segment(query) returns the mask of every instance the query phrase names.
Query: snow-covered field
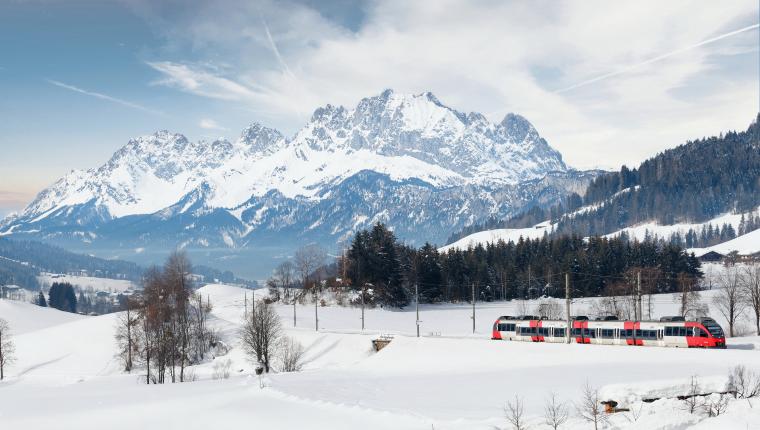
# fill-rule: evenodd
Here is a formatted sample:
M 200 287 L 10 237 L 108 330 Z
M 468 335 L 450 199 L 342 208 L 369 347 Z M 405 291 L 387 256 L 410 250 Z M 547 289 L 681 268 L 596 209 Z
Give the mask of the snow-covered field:
M 37 277 L 40 284 L 49 286 L 56 282 L 67 282 L 84 289 L 91 288 L 96 291 L 122 292 L 123 291 L 136 288 L 135 284 L 128 280 L 93 277 L 68 275 L 64 274 L 41 273 L 41 275 Z
M 500 342 L 489 340 L 492 321 L 501 314 L 515 314 L 521 303 L 481 303 L 476 308 L 476 331 L 473 335 L 470 305 L 421 306 L 421 338 L 415 338 L 415 310 L 367 309 L 365 332 L 360 332 L 360 309 L 331 306 L 319 308 L 320 332 L 314 331 L 314 306 L 297 306 L 297 328 L 292 328 L 292 306 L 277 306 L 287 334 L 306 346 L 306 364 L 302 372 L 269 374 L 262 389 L 237 341 L 246 292 L 250 301 L 251 292 L 230 286 L 212 285 L 200 289 L 213 303 L 213 325 L 232 348 L 228 354 L 194 367 L 195 382 L 161 386 L 144 386 L 138 374 L 122 374 L 114 355 L 113 333 L 116 315 L 81 317 L 23 303 L 0 300 L 0 314 L 15 330 L 18 361 L 8 369 L 9 378 L 0 384 L 0 429 L 117 429 L 158 428 L 197 429 L 241 427 L 272 429 L 476 429 L 509 428 L 502 407 L 517 394 L 523 398 L 531 428 L 542 429 L 543 400 L 553 391 L 564 402 L 577 402 L 585 382 L 600 388 L 603 399 L 613 399 L 642 413 L 637 420 L 630 414 L 614 414 L 609 428 L 632 429 L 751 429 L 760 427 L 760 400 L 731 402 L 727 413 L 716 418 L 685 412 L 682 402 L 671 398 L 642 404 L 641 397 L 667 397 L 685 393 L 688 378 L 698 374 L 705 390 L 723 388 L 730 367 L 742 364 L 760 372 L 760 337 L 731 338 L 728 350 L 692 350 L 657 348 Z M 674 296 L 662 295 L 654 297 L 656 316 L 673 313 L 678 306 Z M 231 360 L 233 375 L 228 379 L 212 380 L 214 362 Z M 378 354 L 371 351 L 371 340 L 381 333 L 395 333 L 392 343 Z M 589 429 L 589 425 L 574 416 L 564 429 Z M 580 313 L 591 306 L 591 299 L 575 301 L 573 313 Z M 706 303 L 714 292 L 703 293 Z

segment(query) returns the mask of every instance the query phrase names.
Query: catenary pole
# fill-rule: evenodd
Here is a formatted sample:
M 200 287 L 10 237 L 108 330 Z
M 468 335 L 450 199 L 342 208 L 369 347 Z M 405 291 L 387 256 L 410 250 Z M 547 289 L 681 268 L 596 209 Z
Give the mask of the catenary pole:
M 474 335 L 476 327 L 475 310 L 475 285 L 473 282 L 471 285 L 472 305 L 472 331 Z
M 570 301 L 570 295 L 569 273 L 565 272 L 565 282 L 566 304 L 566 314 L 567 322 L 566 343 L 570 343 L 572 327 L 571 321 Z
M 419 310 L 419 300 L 418 285 L 419 284 L 415 283 L 415 299 L 416 321 L 416 336 L 420 338 L 420 329 Z
M 639 321 L 643 320 L 642 298 L 641 297 L 641 273 L 639 270 L 637 273 L 637 291 L 636 289 L 637 296 L 638 318 Z

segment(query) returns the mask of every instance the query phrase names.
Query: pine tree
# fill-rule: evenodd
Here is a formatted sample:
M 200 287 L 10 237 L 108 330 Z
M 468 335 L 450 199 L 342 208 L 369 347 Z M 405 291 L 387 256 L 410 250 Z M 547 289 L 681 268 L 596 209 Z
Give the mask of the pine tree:
M 41 307 L 47 307 L 47 301 L 46 301 L 44 293 L 41 291 L 40 291 L 35 302 L 35 304 Z

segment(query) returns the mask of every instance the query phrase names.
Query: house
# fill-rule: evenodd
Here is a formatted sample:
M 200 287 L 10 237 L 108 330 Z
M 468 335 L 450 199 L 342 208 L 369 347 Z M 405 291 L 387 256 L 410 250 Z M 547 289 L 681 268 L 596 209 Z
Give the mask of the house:
M 11 300 L 22 301 L 26 299 L 26 294 L 24 290 L 20 286 L 14 285 L 7 285 L 3 286 L 0 286 L 0 298 Z
M 697 258 L 702 262 L 718 262 L 722 260 L 725 256 L 715 251 L 710 251 Z

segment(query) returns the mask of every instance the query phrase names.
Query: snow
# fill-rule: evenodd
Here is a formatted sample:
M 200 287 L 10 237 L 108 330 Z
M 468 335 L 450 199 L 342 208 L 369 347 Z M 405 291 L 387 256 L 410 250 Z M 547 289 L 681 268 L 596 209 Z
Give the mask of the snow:
M 499 241 L 510 242 L 518 242 L 521 237 L 525 240 L 542 238 L 543 235 L 551 232 L 551 228 L 542 223 L 532 227 L 516 229 L 499 229 L 487 230 L 471 234 L 439 249 L 442 253 L 452 249 L 465 249 L 476 246 L 480 244 L 484 245 L 490 243 L 495 243 Z
M 16 218 L 6 220 L 3 230 L 8 233 L 21 223 L 35 223 L 52 216 L 63 216 L 57 209 L 89 204 L 106 211 L 98 214 L 118 218 L 131 215 L 156 213 L 174 205 L 190 193 L 199 192 L 206 208 L 235 209 L 240 220 L 241 206 L 253 197 L 261 197 L 274 190 L 289 198 L 302 197 L 316 201 L 328 194 L 331 187 L 362 171 L 371 171 L 386 175 L 396 181 L 419 180 L 439 188 L 469 184 L 503 186 L 544 176 L 547 172 L 566 169 L 559 154 L 546 145 L 532 126 L 523 118 L 512 115 L 512 123 L 518 130 L 505 129 L 506 125 L 489 123 L 481 114 L 467 116 L 441 104 L 431 93 L 409 95 L 387 91 L 378 96 L 365 99 L 353 110 L 329 106 L 316 110 L 315 117 L 290 139 L 285 139 L 279 132 L 257 125 L 246 128 L 238 141 L 190 142 L 184 136 L 163 131 L 134 139 L 114 154 L 108 162 L 97 169 L 72 171 L 43 192 Z M 176 210 L 180 213 L 190 209 L 191 201 Z
M 705 248 L 695 248 L 689 249 L 689 252 L 694 252 L 697 257 L 711 251 L 715 251 L 724 255 L 736 250 L 740 255 L 750 255 L 760 252 L 760 229 L 758 229 L 717 245 Z
M 84 289 L 91 288 L 96 291 L 105 291 L 120 292 L 138 288 L 134 283 L 128 280 L 93 277 L 46 273 L 42 272 L 37 278 L 41 285 L 51 285 L 55 282 L 67 282 Z
M 414 337 L 414 310 L 367 309 L 365 332 L 359 331 L 359 309 L 331 306 L 318 308 L 321 331 L 313 330 L 314 306 L 298 306 L 298 328 L 292 328 L 292 306 L 275 305 L 287 333 L 306 347 L 306 367 L 299 373 L 273 373 L 264 378 L 265 387 L 261 390 L 237 339 L 246 299 L 265 297 L 266 291 L 211 284 L 198 291 L 214 305 L 210 322 L 232 348 L 228 354 L 193 367 L 197 382 L 145 387 L 137 374 L 122 374 L 114 357 L 113 332 L 117 315 L 82 317 L 0 300 L 0 314 L 19 330 L 15 337 L 19 361 L 9 368 L 9 378 L 0 384 L 0 419 L 4 428 L 63 428 L 94 429 L 175 428 L 192 429 L 253 427 L 272 429 L 476 429 L 504 428 L 503 405 L 517 393 L 525 400 L 527 417 L 533 428 L 540 429 L 544 398 L 554 391 L 562 401 L 577 401 L 584 382 L 601 388 L 602 398 L 620 400 L 621 406 L 642 407 L 642 417 L 633 423 L 621 414 L 611 417 L 615 429 L 753 428 L 760 420 L 760 401 L 732 401 L 725 416 L 714 418 L 687 414 L 677 400 L 666 399 L 643 405 L 640 398 L 682 394 L 690 376 L 699 375 L 705 389 L 722 388 L 729 368 L 740 363 L 760 372 L 760 337 L 730 339 L 728 350 L 706 350 L 503 342 L 489 340 L 492 321 L 501 314 L 514 314 L 520 303 L 478 303 L 477 308 L 477 332 L 472 335 L 469 305 L 430 305 L 421 307 L 422 338 Z M 214 361 L 231 359 L 233 374 L 228 380 L 211 380 Z M 671 313 L 678 303 L 674 295 L 655 296 L 657 315 Z M 371 352 L 370 341 L 380 333 L 396 333 L 390 345 L 378 353 Z M 585 429 L 589 426 L 574 416 L 565 429 Z M 580 310 L 589 306 L 594 299 L 582 299 L 573 304 Z M 30 325 L 32 319 L 42 324 L 35 328 Z M 708 302 L 712 292 L 703 293 Z
M 643 241 L 648 237 L 657 237 L 667 240 L 672 235 L 678 233 L 683 237 L 690 230 L 700 233 L 703 226 L 711 224 L 715 227 L 720 227 L 725 224 L 730 225 L 737 231 L 743 214 L 727 213 L 701 223 L 678 223 L 670 225 L 661 225 L 655 222 L 643 223 L 629 227 L 604 235 L 604 237 L 616 237 L 625 232 L 631 240 Z M 545 233 L 551 233 L 556 224 L 548 220 L 530 227 L 517 229 L 493 229 L 473 233 L 439 249 L 441 252 L 452 248 L 465 249 L 481 244 L 495 243 L 500 240 L 517 242 L 521 236 L 524 239 L 534 239 L 541 238 Z M 714 251 L 725 254 L 735 250 L 744 255 L 760 252 L 760 230 L 756 230 L 720 244 L 704 248 L 689 248 L 687 252 L 694 252 L 696 256 L 700 256 L 710 251 Z M 571 218 L 577 215 L 596 210 L 606 203 L 601 203 L 585 206 L 562 216 Z M 628 192 L 631 189 L 625 189 L 615 194 L 611 198 L 624 192 Z
M 4 319 L 10 322 L 14 334 L 21 334 L 82 319 L 84 317 L 77 314 L 62 312 L 51 308 L 41 307 L 28 303 L 17 301 L 12 301 L 0 299 L 0 318 Z

